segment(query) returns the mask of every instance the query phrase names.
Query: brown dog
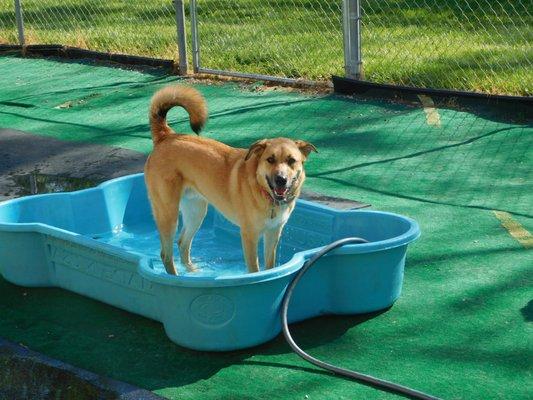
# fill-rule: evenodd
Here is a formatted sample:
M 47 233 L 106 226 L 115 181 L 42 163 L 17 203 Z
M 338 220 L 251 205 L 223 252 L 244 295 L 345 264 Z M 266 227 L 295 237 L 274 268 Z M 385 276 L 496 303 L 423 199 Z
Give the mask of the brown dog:
M 245 259 L 249 272 L 259 271 L 257 248 L 260 237 L 264 234 L 265 268 L 273 268 L 276 257 L 276 250 L 282 230 L 292 211 L 305 178 L 303 164 L 310 152 L 317 150 L 311 143 L 282 138 L 260 140 L 252 144 L 248 150 L 231 147 L 215 140 L 183 134 L 177 134 L 167 125 L 166 116 L 169 109 L 175 106 L 182 106 L 189 113 L 191 128 L 198 134 L 207 119 L 207 109 L 205 101 L 199 92 L 190 87 L 170 86 L 160 90 L 153 96 L 150 111 L 150 121 L 154 148 L 145 165 L 145 178 L 154 216 L 160 236 L 162 261 L 169 274 L 176 274 L 173 258 L 173 242 L 177 226 L 178 214 L 181 210 L 183 225 L 178 243 L 182 263 L 191 271 L 195 269 L 190 257 L 191 242 L 206 215 L 208 202 L 218 209 L 226 218 L 240 227 L 241 236 Z

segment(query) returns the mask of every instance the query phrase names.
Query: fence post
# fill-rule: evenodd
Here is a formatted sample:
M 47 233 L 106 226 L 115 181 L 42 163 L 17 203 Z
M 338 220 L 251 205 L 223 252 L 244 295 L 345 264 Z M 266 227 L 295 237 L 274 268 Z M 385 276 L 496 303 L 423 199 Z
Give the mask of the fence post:
M 362 79 L 361 39 L 361 25 L 360 0 L 343 0 L 343 33 L 344 45 L 345 73 L 346 77 L 356 79 Z
M 185 16 L 183 0 L 174 0 L 175 16 L 177 32 L 177 40 L 179 56 L 179 75 L 186 75 L 188 71 L 187 53 L 186 46 Z
M 21 4 L 21 0 L 14 0 L 16 18 L 18 34 L 19 42 L 20 45 L 23 46 L 25 45 L 25 39 L 24 26 L 22 8 Z
M 193 69 L 195 73 L 199 73 L 200 63 L 200 58 L 199 41 L 198 30 L 197 7 L 196 0 L 191 0 L 190 3 L 191 32 L 192 40 L 192 53 Z

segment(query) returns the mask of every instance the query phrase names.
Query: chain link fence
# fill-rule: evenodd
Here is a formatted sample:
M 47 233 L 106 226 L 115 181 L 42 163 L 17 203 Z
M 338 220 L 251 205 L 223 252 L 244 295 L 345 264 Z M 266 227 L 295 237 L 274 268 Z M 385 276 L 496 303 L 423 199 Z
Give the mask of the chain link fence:
M 196 71 L 264 75 L 291 79 L 328 80 L 333 75 L 345 76 L 347 63 L 355 62 L 362 77 L 371 82 L 505 94 L 531 95 L 533 88 L 533 2 L 529 0 L 187 0 L 183 2 L 186 37 L 181 38 L 186 45 L 190 60 Z M 62 44 L 100 51 L 178 60 L 176 7 L 171 0 L 93 0 L 22 0 L 25 44 Z M 0 0 L 0 43 L 18 43 L 17 28 L 13 0 Z M 346 53 L 359 45 L 361 59 L 345 58 Z
M 198 39 L 200 54 L 200 68 L 233 71 L 298 79 L 317 80 L 328 80 L 332 74 L 343 75 L 344 71 L 342 17 L 342 0 L 197 0 Z
M 9 0 L 0 0 L 0 44 L 14 44 L 18 43 L 17 30 L 17 26 L 14 6 L 13 1 Z
M 376 82 L 401 84 L 409 86 L 443 88 L 496 93 L 531 95 L 533 91 L 533 2 L 529 0 L 362 0 L 362 42 L 365 79 Z
M 117 0 L 20 0 L 23 16 L 25 43 L 29 45 L 34 44 L 58 44 L 105 52 L 173 59 L 176 55 L 176 27 L 174 7 L 172 2 L 168 0 L 133 1 Z M 0 0 L 0 42 L 9 43 L 17 43 L 16 28 L 13 0 Z

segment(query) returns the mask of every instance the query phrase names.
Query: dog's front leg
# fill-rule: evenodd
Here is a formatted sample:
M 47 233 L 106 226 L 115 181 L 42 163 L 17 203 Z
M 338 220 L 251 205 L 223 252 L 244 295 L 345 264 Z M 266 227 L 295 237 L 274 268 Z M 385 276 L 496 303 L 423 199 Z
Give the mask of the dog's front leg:
M 241 229 L 241 235 L 242 245 L 244 253 L 246 263 L 249 272 L 259 272 L 259 266 L 257 253 L 257 249 L 259 238 L 259 233 L 252 230 Z
M 277 248 L 282 230 L 284 226 L 279 226 L 274 228 L 266 230 L 264 234 L 264 259 L 266 269 L 270 269 L 275 266 L 276 258 Z

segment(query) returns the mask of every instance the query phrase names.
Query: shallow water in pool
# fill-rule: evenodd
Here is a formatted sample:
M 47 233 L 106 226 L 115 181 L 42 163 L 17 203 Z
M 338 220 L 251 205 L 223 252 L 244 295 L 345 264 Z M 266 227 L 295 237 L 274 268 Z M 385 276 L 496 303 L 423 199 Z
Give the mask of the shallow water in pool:
M 221 234 L 216 235 L 212 229 L 200 229 L 193 240 L 191 258 L 198 268 L 198 272 L 190 272 L 181 264 L 177 244 L 174 244 L 174 258 L 176 267 L 180 275 L 191 276 L 226 276 L 241 275 L 247 273 L 247 269 L 245 265 L 239 239 L 232 235 L 225 237 Z M 116 247 L 122 248 L 130 252 L 147 256 L 151 259 L 154 269 L 158 271 L 165 271 L 160 258 L 160 245 L 158 231 L 148 231 L 130 230 L 126 227 L 120 225 L 111 232 L 93 236 L 92 238 Z M 284 246 L 282 241 L 278 250 L 276 266 L 288 261 L 297 250 L 291 247 Z M 258 246 L 260 267 L 263 270 L 263 258 L 262 243 Z

